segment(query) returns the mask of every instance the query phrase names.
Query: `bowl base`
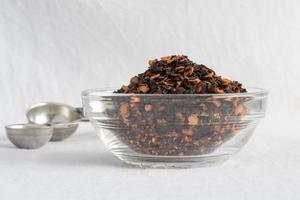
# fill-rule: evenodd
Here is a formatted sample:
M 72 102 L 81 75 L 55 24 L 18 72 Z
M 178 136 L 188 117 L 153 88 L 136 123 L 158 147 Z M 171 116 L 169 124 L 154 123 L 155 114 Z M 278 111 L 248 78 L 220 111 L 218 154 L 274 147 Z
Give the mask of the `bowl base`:
M 181 157 L 175 156 L 137 156 L 127 155 L 121 154 L 123 155 L 116 155 L 119 159 L 130 165 L 132 165 L 143 168 L 186 168 L 207 167 L 216 166 L 220 165 L 226 161 L 226 160 L 231 156 L 226 154 L 222 155 L 212 156 L 179 156 Z

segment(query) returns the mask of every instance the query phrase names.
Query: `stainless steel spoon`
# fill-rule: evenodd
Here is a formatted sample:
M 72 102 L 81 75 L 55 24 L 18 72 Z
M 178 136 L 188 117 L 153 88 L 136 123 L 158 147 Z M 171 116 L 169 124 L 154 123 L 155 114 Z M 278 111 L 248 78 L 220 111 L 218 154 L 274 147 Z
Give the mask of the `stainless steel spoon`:
M 46 144 L 50 139 L 53 135 L 53 126 L 49 125 L 28 124 L 11 124 L 13 125 L 8 125 L 5 127 L 7 135 L 9 139 L 13 144 L 19 148 L 30 149 L 35 149 L 40 147 Z
M 71 106 L 65 104 L 52 102 L 45 102 L 43 103 L 39 103 L 32 106 L 27 110 L 26 115 L 27 118 L 29 122 L 39 124 L 65 123 L 74 122 L 80 120 L 82 117 L 81 113 L 75 108 Z
M 88 121 L 84 117 L 81 108 L 75 108 L 69 105 L 60 103 L 50 102 L 45 102 L 43 103 L 39 103 L 32 106 L 27 110 L 26 114 L 27 120 L 28 118 L 29 123 L 40 124 L 52 124 L 54 127 L 53 137 L 52 135 L 51 141 L 60 141 L 65 139 L 72 135 L 76 130 L 78 126 L 78 121 Z

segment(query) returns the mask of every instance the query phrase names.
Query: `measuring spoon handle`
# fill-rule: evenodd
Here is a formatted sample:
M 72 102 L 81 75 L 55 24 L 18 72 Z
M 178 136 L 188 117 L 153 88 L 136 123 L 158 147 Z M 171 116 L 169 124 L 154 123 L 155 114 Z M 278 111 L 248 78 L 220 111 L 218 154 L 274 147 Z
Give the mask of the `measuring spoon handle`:
M 78 107 L 76 108 L 77 112 L 81 115 L 81 117 L 80 121 L 83 122 L 89 122 L 90 120 L 86 117 L 84 115 L 83 108 L 82 107 Z

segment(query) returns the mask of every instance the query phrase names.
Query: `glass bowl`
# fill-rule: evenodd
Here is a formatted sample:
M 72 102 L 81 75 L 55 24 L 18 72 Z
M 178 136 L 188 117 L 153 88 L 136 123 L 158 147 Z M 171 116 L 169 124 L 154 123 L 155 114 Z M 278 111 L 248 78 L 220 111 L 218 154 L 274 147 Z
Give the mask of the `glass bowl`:
M 231 156 L 239 151 L 247 142 L 260 120 L 265 114 L 267 95 L 267 91 L 257 88 L 248 88 L 248 93 L 214 94 L 123 94 L 97 89 L 82 91 L 82 97 L 84 113 L 89 119 L 97 131 L 99 136 L 111 152 L 120 159 L 130 164 L 137 165 L 141 167 L 158 167 L 167 168 L 171 167 L 180 168 L 216 165 L 222 163 Z

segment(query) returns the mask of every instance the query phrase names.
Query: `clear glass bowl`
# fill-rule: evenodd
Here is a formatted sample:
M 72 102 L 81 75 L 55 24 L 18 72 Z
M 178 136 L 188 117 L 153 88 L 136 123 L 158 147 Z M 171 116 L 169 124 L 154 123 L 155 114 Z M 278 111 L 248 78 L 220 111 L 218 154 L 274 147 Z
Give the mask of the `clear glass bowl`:
M 248 88 L 248 93 L 228 94 L 125 94 L 121 94 L 103 90 L 96 89 L 83 91 L 82 96 L 84 113 L 90 120 L 97 131 L 99 136 L 112 153 L 120 159 L 127 163 L 144 167 L 178 167 L 182 168 L 200 166 L 207 166 L 219 164 L 226 160 L 232 155 L 239 151 L 246 143 L 252 134 L 258 123 L 265 113 L 267 96 L 267 92 L 261 89 L 255 88 Z

